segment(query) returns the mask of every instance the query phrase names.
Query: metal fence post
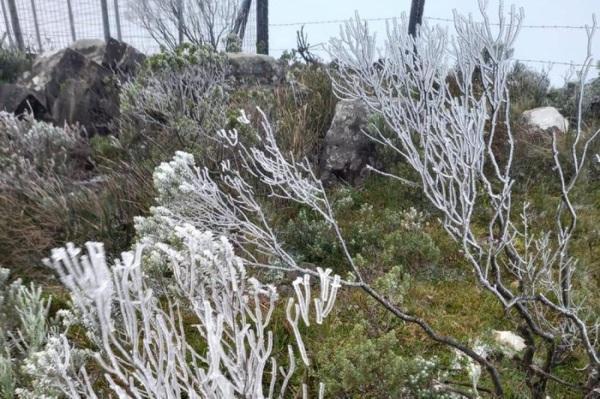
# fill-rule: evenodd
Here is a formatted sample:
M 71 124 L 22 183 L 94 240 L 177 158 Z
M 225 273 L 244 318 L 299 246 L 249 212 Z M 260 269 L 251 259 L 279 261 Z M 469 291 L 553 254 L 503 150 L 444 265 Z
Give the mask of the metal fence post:
M 12 28 L 15 40 L 17 47 L 20 51 L 25 51 L 25 44 L 24 42 L 19 19 L 15 2 L 15 0 L 8 0 L 8 7 L 11 19 Z
M 250 11 L 252 0 L 244 0 L 241 5 L 236 18 L 233 30 L 243 42 L 245 34 L 247 22 Z
M 184 14 L 184 0 L 178 0 L 177 7 L 178 16 L 177 14 L 178 24 L 178 37 L 179 45 L 183 44 L 184 38 L 184 18 L 183 20 Z
M 119 41 L 122 41 L 121 23 L 120 16 L 119 4 L 119 0 L 114 0 L 115 17 L 116 23 L 117 37 Z
M 41 39 L 39 23 L 38 18 L 37 11 L 35 3 L 35 0 L 31 0 L 31 4 L 34 23 L 35 27 L 37 43 L 38 43 L 38 48 L 40 52 L 43 52 L 42 40 Z
M 111 36 L 110 31 L 110 25 L 107 0 L 100 0 L 101 4 L 102 18 L 104 33 L 105 41 L 108 42 Z
M 6 27 L 6 31 L 8 38 L 10 48 L 14 47 L 14 42 L 11 31 L 10 23 L 8 17 L 8 15 L 4 1 L 5 0 L 0 0 L 4 21 Z
M 268 0 L 257 0 L 256 5 L 257 35 L 257 54 L 269 54 L 269 39 Z
M 69 21 L 70 25 L 71 34 L 73 42 L 77 40 L 76 36 L 75 25 L 72 7 L 71 2 L 71 0 L 66 0 L 67 4 Z

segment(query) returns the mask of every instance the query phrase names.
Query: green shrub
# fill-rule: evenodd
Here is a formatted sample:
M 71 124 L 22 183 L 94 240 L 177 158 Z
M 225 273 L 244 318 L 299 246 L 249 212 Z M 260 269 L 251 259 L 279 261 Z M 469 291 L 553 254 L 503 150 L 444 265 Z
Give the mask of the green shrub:
M 307 157 L 314 160 L 320 154 L 326 133 L 330 127 L 335 111 L 337 100 L 333 92 L 331 79 L 330 79 L 324 65 L 305 65 L 297 66 L 288 72 L 288 84 L 275 90 L 275 105 L 274 114 L 272 119 L 276 121 L 279 143 L 282 149 L 292 153 L 296 158 Z
M 401 209 L 399 202 L 388 208 L 381 209 L 365 203 L 357 191 L 350 189 L 340 189 L 332 195 L 334 209 L 337 214 L 345 216 L 341 220 L 343 233 L 350 252 L 358 263 L 376 276 L 394 266 L 402 266 L 413 272 L 436 267 L 441 255 L 440 250 L 428 232 L 429 226 L 428 217 L 414 208 Z M 301 261 L 317 264 L 324 264 L 341 274 L 348 271 L 344 255 L 333 232 L 320 216 L 301 208 L 293 218 L 286 214 L 286 224 L 283 230 L 283 240 Z
M 0 46 L 0 83 L 14 83 L 19 77 L 23 73 L 31 68 L 31 61 L 27 55 L 22 52 Z
M 547 95 L 550 88 L 550 81 L 546 73 L 535 71 L 524 64 L 520 62 L 515 62 L 513 69 L 509 75 L 509 88 L 511 92 L 513 113 L 518 114 L 529 109 L 546 105 Z
M 226 56 L 222 53 L 215 51 L 211 46 L 204 46 L 188 43 L 184 43 L 171 51 L 165 50 L 148 58 L 145 63 L 139 78 L 144 79 L 145 76 L 150 76 L 155 73 L 162 73 L 166 71 L 183 71 L 191 66 L 196 66 L 208 69 L 213 68 L 222 68 L 226 61 Z
M 548 95 L 548 103 L 556 108 L 569 119 L 572 127 L 576 125 L 581 87 L 579 83 L 574 81 L 569 81 L 562 88 L 552 89 Z M 592 106 L 593 102 L 598 102 L 600 99 L 600 76 L 584 86 L 584 94 L 582 104 L 582 112 L 584 127 L 591 129 L 600 127 L 600 114 L 593 112 Z

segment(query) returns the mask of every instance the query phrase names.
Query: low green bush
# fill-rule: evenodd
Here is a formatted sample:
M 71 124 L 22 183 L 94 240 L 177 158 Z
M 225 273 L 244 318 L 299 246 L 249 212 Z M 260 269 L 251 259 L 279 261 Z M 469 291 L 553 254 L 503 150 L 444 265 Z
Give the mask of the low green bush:
M 31 68 L 31 60 L 25 53 L 2 46 L 0 46 L 0 83 L 14 83 L 19 77 L 22 74 L 26 71 Z

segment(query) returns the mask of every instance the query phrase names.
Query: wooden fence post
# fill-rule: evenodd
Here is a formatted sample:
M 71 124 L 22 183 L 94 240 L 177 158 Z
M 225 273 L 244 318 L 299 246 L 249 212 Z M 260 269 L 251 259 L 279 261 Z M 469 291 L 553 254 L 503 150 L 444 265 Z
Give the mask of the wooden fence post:
M 178 30 L 178 37 L 179 45 L 182 45 L 184 41 L 184 0 L 178 0 L 177 8 Z
M 257 0 L 256 6 L 257 34 L 257 53 L 269 55 L 269 13 L 268 0 Z
M 409 23 L 409 34 L 415 38 L 417 31 L 417 26 L 422 25 L 424 10 L 425 0 L 412 0 L 411 10 L 410 14 Z
M 117 34 L 118 41 L 122 41 L 121 21 L 120 16 L 119 4 L 119 0 L 114 0 L 115 18 Z
M 250 11 L 251 5 L 252 0 L 244 0 L 241 5 L 236 18 L 233 30 L 234 33 L 238 35 L 239 39 L 243 41 L 245 33 L 246 27 L 247 22 Z

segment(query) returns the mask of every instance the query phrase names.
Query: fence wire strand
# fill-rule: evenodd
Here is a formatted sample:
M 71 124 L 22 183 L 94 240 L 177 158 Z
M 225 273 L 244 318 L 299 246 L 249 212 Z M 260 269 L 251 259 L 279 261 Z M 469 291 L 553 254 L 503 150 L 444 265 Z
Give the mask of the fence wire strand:
M 34 53 L 63 48 L 71 44 L 76 39 L 104 39 L 104 33 L 100 0 L 14 0 L 26 49 Z M 121 39 L 144 53 L 151 54 L 160 51 L 159 45 L 155 43 L 148 31 L 134 22 L 129 7 L 129 1 L 134 2 L 139 0 L 107 0 L 111 35 L 117 39 L 118 35 L 117 21 L 120 21 Z M 0 38 L 3 44 L 15 45 L 15 34 L 8 11 L 7 0 L 0 0 Z M 255 3 L 250 9 L 242 46 L 243 51 L 252 53 L 256 52 L 256 28 L 257 24 Z M 342 24 L 348 19 L 332 19 L 298 22 L 270 23 L 269 28 L 297 27 L 308 25 Z M 522 28 L 562 30 L 586 30 L 586 25 L 523 25 Z M 521 62 L 552 65 L 562 65 L 576 67 L 582 65 L 564 62 L 544 60 L 522 59 Z M 425 17 L 426 20 L 445 23 L 453 22 L 452 18 Z M 398 17 L 365 18 L 368 22 L 381 22 L 390 21 Z M 70 3 L 74 23 L 71 25 L 69 14 Z M 285 49 L 271 49 L 275 51 L 282 51 Z M 34 17 L 37 17 L 37 29 Z
M 20 26 L 27 51 L 35 53 L 67 47 L 73 42 L 73 29 L 76 40 L 85 39 L 104 39 L 104 32 L 100 0 L 15 0 Z M 129 11 L 129 1 L 134 2 L 139 0 L 107 0 L 111 36 L 118 39 L 118 32 L 117 19 L 120 23 L 121 39 L 141 51 L 150 54 L 160 51 L 160 46 L 156 44 L 149 32 L 144 28 L 135 23 Z M 249 14 L 242 46 L 243 51 L 252 53 L 256 52 L 256 12 L 254 4 Z M 7 7 L 7 0 L 0 0 L 3 4 L 0 8 L 0 38 L 10 44 L 14 41 L 15 35 L 11 25 Z M 37 26 L 41 35 L 38 42 L 34 11 L 37 18 Z M 71 5 L 73 20 L 72 27 L 69 15 L 69 1 Z

